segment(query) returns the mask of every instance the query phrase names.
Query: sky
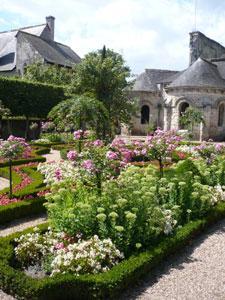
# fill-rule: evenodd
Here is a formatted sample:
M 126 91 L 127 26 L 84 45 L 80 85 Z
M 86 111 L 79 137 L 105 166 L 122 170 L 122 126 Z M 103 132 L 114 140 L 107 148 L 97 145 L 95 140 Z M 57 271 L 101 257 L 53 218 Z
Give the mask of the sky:
M 55 17 L 55 40 L 68 45 L 82 58 L 87 53 L 102 48 L 103 45 L 123 55 L 127 65 L 131 68 L 133 74 L 138 74 L 144 71 L 145 68 L 153 68 L 177 70 L 182 70 L 188 66 L 189 58 L 189 33 L 195 29 L 200 31 L 209 37 L 225 45 L 225 0 L 0 0 L 0 31 L 9 30 L 20 27 L 45 23 L 45 17 L 51 15 Z M 195 24 L 195 1 L 197 6 L 196 13 L 196 27 Z

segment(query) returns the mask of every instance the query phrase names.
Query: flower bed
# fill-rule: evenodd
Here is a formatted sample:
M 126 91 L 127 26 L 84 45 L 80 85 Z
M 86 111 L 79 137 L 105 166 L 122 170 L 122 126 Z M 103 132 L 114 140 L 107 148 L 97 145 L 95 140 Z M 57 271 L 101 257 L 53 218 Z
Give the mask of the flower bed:
M 45 200 L 43 196 L 46 188 L 43 182 L 43 177 L 36 169 L 36 164 L 30 163 L 31 164 L 18 166 L 13 167 L 13 195 L 12 199 L 9 199 L 8 194 L 9 188 L 0 191 L 0 224 L 2 225 L 7 222 L 9 222 L 17 218 L 21 218 L 30 215 L 36 214 L 45 211 L 45 207 L 42 205 Z M 8 168 L 0 168 L 0 176 L 7 178 L 9 177 L 9 172 Z
M 192 239 L 197 234 L 203 231 L 203 229 L 220 219 L 225 217 L 225 203 L 221 203 L 214 207 L 206 217 L 190 222 L 181 228 L 176 230 L 175 234 L 162 240 L 158 245 L 140 253 L 135 253 L 129 258 L 123 261 L 109 271 L 108 272 L 95 275 L 84 275 L 76 276 L 68 274 L 66 275 L 60 275 L 50 278 L 45 278 L 37 280 L 27 276 L 24 272 L 13 266 L 14 256 L 14 239 L 20 237 L 22 233 L 18 233 L 5 238 L 0 238 L 0 287 L 6 292 L 20 297 L 24 299 L 72 299 L 113 299 L 119 296 L 122 291 L 126 288 L 133 285 L 136 281 L 150 271 L 168 256 L 180 249 Z M 39 227 L 43 230 L 46 230 L 47 225 Z M 26 230 L 23 234 L 30 232 L 32 230 Z

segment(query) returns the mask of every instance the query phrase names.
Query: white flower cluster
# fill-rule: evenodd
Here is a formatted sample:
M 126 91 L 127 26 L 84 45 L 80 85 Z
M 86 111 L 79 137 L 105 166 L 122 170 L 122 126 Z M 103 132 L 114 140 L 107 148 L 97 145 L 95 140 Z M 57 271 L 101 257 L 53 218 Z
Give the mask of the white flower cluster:
M 32 142 L 36 144 L 46 144 L 50 143 L 50 140 L 46 138 L 40 138 L 42 139 L 33 140 Z
M 212 195 L 211 200 L 212 205 L 214 205 L 218 203 L 218 202 L 225 201 L 225 187 L 220 185 L 216 185 L 218 186 L 210 187 L 210 191 Z
M 48 251 L 53 252 L 54 245 L 58 243 L 58 240 L 64 236 L 64 234 L 58 233 L 53 233 L 50 228 L 47 232 L 42 235 L 41 233 L 40 235 L 39 229 L 35 227 L 33 233 L 29 233 L 24 235 L 22 235 L 17 239 L 14 240 L 19 244 L 15 248 L 15 254 L 17 258 L 22 264 L 23 265 L 31 264 L 36 264 L 41 262 L 43 256 L 47 255 L 50 252 Z
M 95 274 L 101 272 L 105 272 L 109 270 L 112 266 L 116 264 L 124 257 L 122 253 L 117 249 L 110 239 L 100 240 L 96 235 L 89 240 L 85 241 L 80 240 L 76 243 L 68 245 L 68 247 L 56 250 L 55 257 L 51 264 L 52 271 L 51 276 L 60 273 L 64 274 L 69 272 L 77 275 L 84 274 Z
M 46 260 L 48 264 L 50 258 L 50 276 L 60 273 L 64 274 L 67 273 L 72 273 L 77 275 L 84 274 L 94 274 L 108 271 L 113 266 L 117 264 L 120 260 L 124 258 L 123 254 L 117 249 L 110 239 L 100 240 L 96 235 L 88 240 L 82 240 L 81 235 L 74 237 L 69 237 L 64 233 L 57 233 L 52 231 L 50 227 L 46 233 L 41 234 L 37 228 L 35 228 L 33 233 L 25 234 L 14 240 L 19 244 L 14 249 L 17 260 L 25 267 L 36 266 L 44 271 L 45 261 Z
M 197 151 L 195 151 L 195 147 L 193 146 L 183 145 L 181 145 L 176 148 L 177 151 L 189 154 L 192 154 L 193 156 L 197 155 Z
M 68 161 L 62 161 L 64 160 L 57 162 L 50 162 L 40 163 L 37 168 L 38 171 L 43 174 L 45 178 L 44 181 L 47 185 L 51 185 L 55 183 L 63 181 L 67 179 L 75 179 L 79 177 L 79 173 L 77 168 L 75 167 L 74 166 L 72 162 Z
M 167 209 L 166 209 L 162 211 L 165 218 L 164 229 L 164 233 L 167 235 L 171 234 L 173 231 L 173 230 L 177 223 L 177 219 L 176 221 L 173 216 L 173 212 L 171 210 Z

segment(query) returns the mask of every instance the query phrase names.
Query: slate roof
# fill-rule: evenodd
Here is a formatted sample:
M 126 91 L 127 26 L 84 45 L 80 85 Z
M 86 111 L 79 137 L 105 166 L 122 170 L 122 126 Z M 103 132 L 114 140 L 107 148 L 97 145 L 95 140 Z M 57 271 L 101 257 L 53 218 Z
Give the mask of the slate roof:
M 48 25 L 46 24 L 41 24 L 34 26 L 21 28 L 19 29 L 0 33 L 0 71 L 12 71 L 16 66 L 16 55 L 17 35 L 18 33 L 23 34 L 26 38 L 32 45 L 43 57 L 47 62 L 69 67 L 73 66 L 72 64 L 80 62 L 80 57 L 69 47 L 60 43 L 58 43 L 49 39 L 48 40 L 41 37 L 43 32 Z
M 224 88 L 225 90 L 225 81 L 220 74 L 216 65 L 204 59 L 200 58 L 193 63 L 193 64 L 179 75 L 169 86 L 170 87 L 207 87 Z
M 79 63 L 81 59 L 80 58 L 72 49 L 67 46 L 51 40 L 47 40 L 42 38 L 38 36 L 23 32 L 19 32 L 19 34 L 22 34 L 29 42 L 41 55 L 45 60 L 49 63 L 57 64 L 63 66 L 72 67 L 74 63 Z
M 12 30 L 10 31 L 0 32 L 0 71 L 10 71 L 14 69 L 16 65 L 16 36 L 18 32 L 18 30 Z M 20 30 L 39 36 L 41 35 L 46 26 L 46 24 L 42 24 L 40 25 L 39 25 L 28 27 L 21 28 Z
M 157 86 L 157 84 L 162 83 L 168 83 L 172 82 L 173 78 L 180 72 L 176 71 L 169 70 L 153 69 L 146 69 L 145 72 L 141 73 L 136 79 L 133 88 L 134 91 L 149 91 L 153 92 L 159 90 Z

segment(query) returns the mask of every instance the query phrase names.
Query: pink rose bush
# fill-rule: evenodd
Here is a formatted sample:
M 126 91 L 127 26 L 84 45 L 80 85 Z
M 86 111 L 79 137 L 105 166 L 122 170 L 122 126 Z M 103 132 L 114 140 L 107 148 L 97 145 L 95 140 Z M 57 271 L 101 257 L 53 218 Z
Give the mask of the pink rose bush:
M 25 139 L 13 136 L 12 134 L 7 140 L 0 140 L 0 157 L 4 159 L 12 159 L 23 158 L 27 158 L 31 156 L 31 148 L 28 143 L 26 143 Z
M 195 147 L 194 146 L 194 151 L 198 152 L 197 153 L 197 156 L 199 156 L 206 160 L 207 164 L 211 164 L 218 154 L 219 155 L 224 154 L 225 152 L 225 146 L 222 144 L 215 144 L 203 142 L 203 143 Z

